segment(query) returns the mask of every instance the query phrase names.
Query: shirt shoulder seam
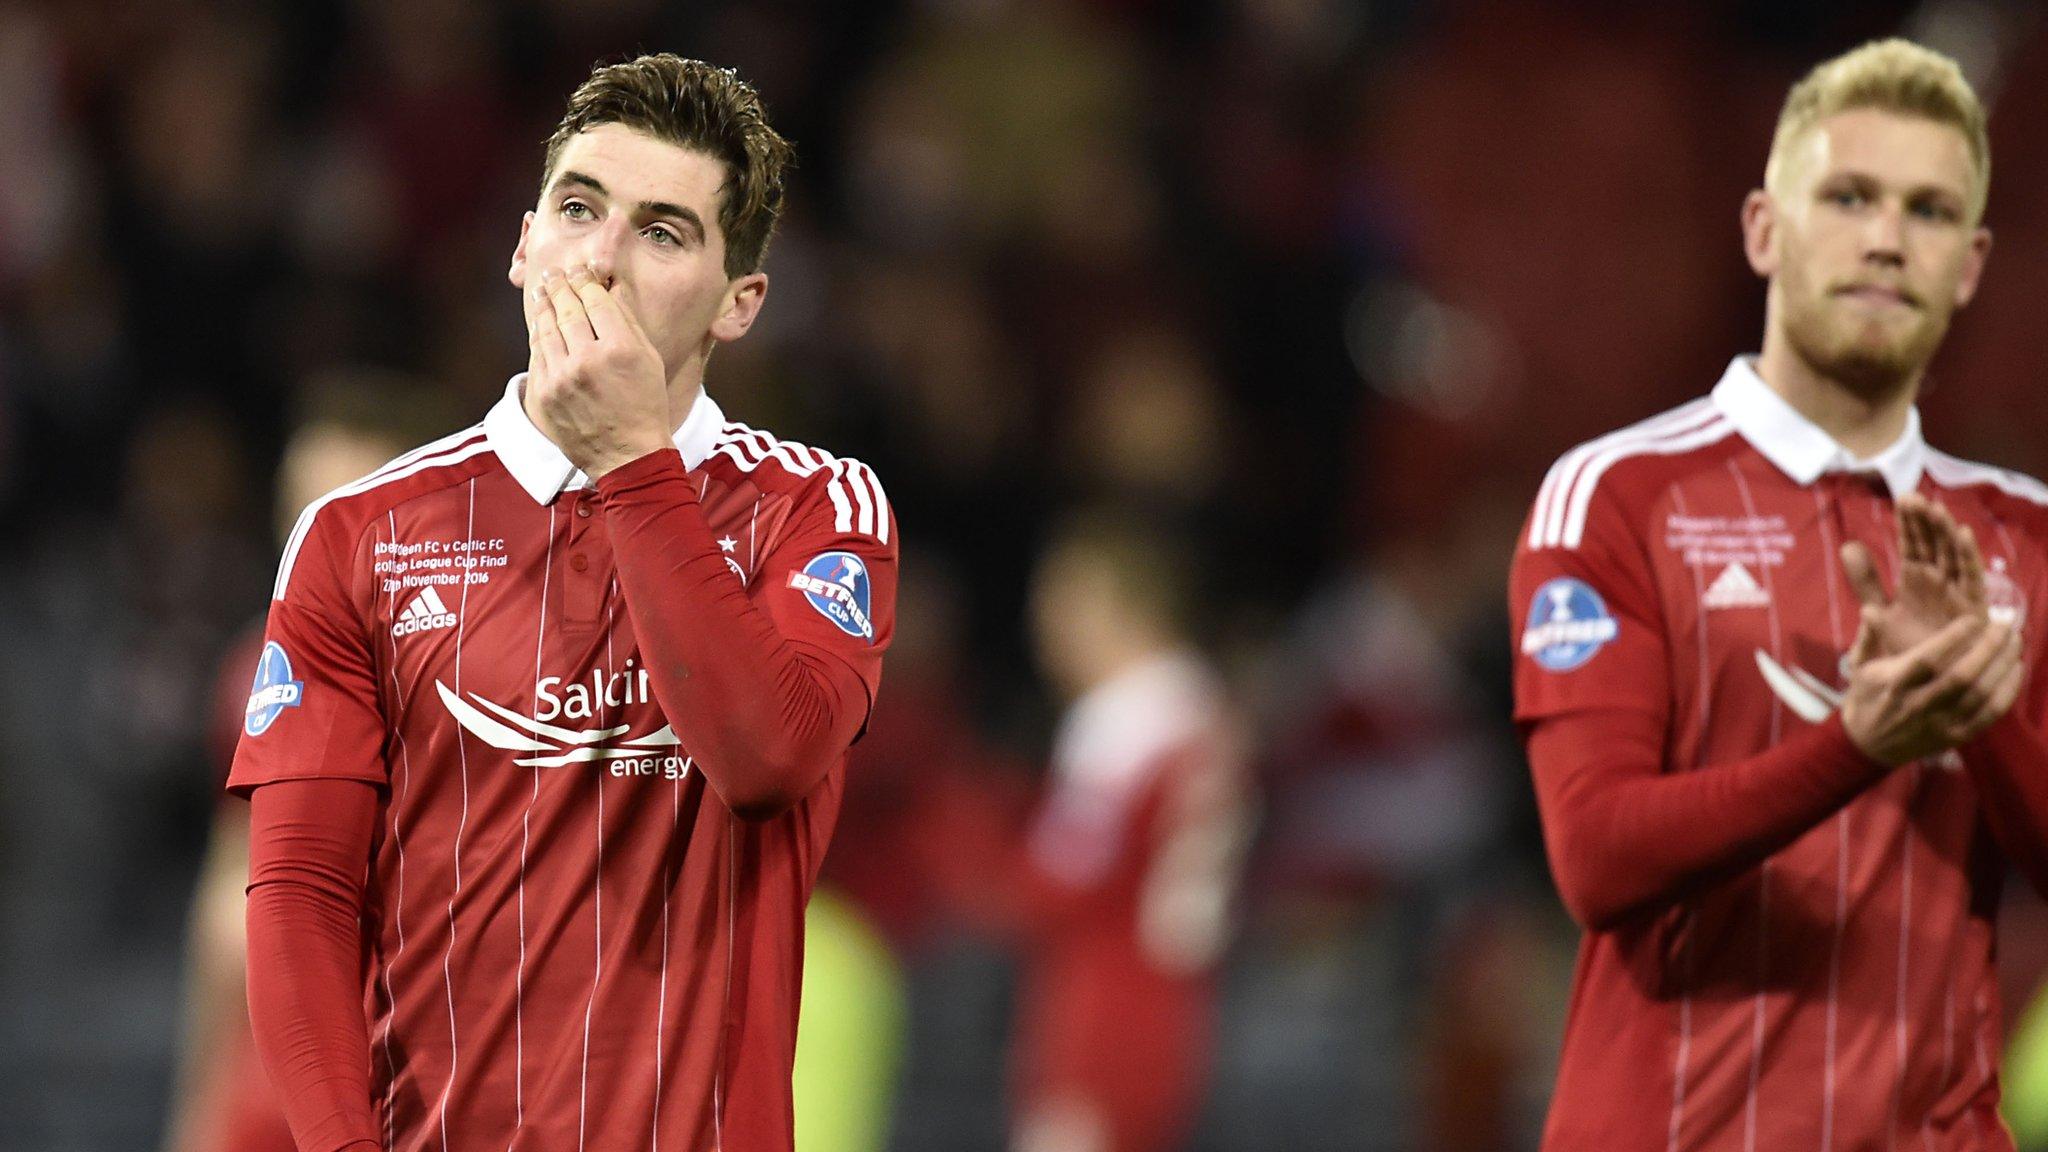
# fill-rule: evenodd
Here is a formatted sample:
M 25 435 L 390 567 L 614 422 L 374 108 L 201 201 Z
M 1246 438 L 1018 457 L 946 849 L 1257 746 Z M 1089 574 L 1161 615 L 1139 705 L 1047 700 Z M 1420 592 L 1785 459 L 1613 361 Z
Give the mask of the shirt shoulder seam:
M 415 500 L 438 492 L 480 474 L 464 467 L 479 456 L 496 454 L 487 436 L 470 444 L 472 438 L 483 435 L 480 423 L 402 456 L 363 477 L 323 494 L 304 509 L 281 555 L 272 600 L 283 600 L 305 543 L 324 514 L 345 505 L 349 514 L 363 516 L 362 526 L 348 539 L 351 553 L 377 518 Z M 446 483 L 408 491 L 403 496 L 394 491 L 385 493 L 388 502 L 361 499 L 436 469 L 447 468 L 453 473 Z M 451 453 L 446 460 L 438 458 L 445 453 Z

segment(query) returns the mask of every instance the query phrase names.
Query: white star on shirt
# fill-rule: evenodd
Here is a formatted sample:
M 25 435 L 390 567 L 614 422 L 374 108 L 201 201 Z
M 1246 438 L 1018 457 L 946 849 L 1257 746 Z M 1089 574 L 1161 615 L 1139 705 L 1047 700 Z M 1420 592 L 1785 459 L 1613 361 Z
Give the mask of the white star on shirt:
M 728 536 L 717 541 L 719 545 L 724 553 L 731 553 L 735 551 L 737 541 L 733 538 Z

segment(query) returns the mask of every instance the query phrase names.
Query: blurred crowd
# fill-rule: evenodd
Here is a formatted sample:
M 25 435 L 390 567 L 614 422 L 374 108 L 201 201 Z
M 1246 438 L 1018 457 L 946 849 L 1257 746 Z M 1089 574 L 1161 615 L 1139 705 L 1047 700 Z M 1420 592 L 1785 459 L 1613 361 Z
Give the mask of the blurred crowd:
M 478 418 L 525 362 L 521 314 L 504 274 L 561 101 L 597 60 L 663 49 L 738 67 L 800 157 L 762 323 L 712 360 L 708 387 L 733 418 L 870 462 L 886 483 L 906 541 L 899 636 L 822 884 L 843 957 L 886 973 L 873 1034 L 893 1035 L 873 1121 L 890 1149 L 996 1150 L 1009 1138 L 1033 948 L 963 875 L 984 840 L 1053 835 L 1079 684 L 1060 676 L 1058 620 L 1084 614 L 1088 580 L 1048 568 L 1077 511 L 1110 508 L 1174 543 L 1175 636 L 1241 718 L 1244 828 L 1210 972 L 1215 1033 L 1188 1129 L 1196 1150 L 1531 1148 L 1548 1092 L 1576 935 L 1550 888 L 1507 704 L 1504 576 L 1512 535 L 1547 462 L 1575 441 L 1699 394 L 1760 332 L 1761 302 L 1734 229 L 1788 83 L 1826 53 L 1901 30 L 1957 55 L 1992 104 L 1994 257 L 1981 302 L 1960 319 L 1925 405 L 1930 438 L 1947 449 L 2040 474 L 2048 467 L 2035 378 L 2048 358 L 2048 197 L 2048 45 L 2048 26 L 2027 3 L 1620 0 L 761 0 L 683 4 L 641 0 L 0 0 L 0 601 L 0 1149 L 147 1149 L 165 1124 L 181 1019 L 187 915 L 223 772 L 207 728 L 219 665 L 264 605 L 275 553 L 275 476 L 292 428 L 359 392 L 420 441 Z M 2008 918 L 2014 1010 L 2048 957 L 2048 931 L 2035 908 Z

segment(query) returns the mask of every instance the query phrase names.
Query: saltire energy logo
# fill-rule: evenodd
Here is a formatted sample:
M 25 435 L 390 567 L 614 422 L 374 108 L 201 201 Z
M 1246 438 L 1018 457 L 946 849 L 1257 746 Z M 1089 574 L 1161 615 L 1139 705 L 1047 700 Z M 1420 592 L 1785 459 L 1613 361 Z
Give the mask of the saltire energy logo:
M 251 692 L 245 711 L 244 732 L 253 737 L 262 735 L 285 709 L 300 706 L 303 698 L 303 682 L 292 678 L 292 671 L 287 654 L 277 641 L 269 641 L 262 651 Z
M 1559 577 L 1542 584 L 1533 598 L 1521 644 L 1522 653 L 1535 659 L 1540 666 L 1552 672 L 1567 672 L 1582 666 L 1619 634 L 1618 622 L 1608 611 L 1601 597 L 1585 582 L 1569 577 Z
M 812 606 L 845 633 L 873 643 L 874 629 L 869 613 L 871 591 L 868 571 L 864 562 L 854 554 L 835 550 L 815 557 L 801 571 L 790 573 L 789 587 L 802 591 Z
M 688 758 L 680 754 L 681 740 L 668 723 L 645 735 L 630 735 L 631 724 L 575 729 L 525 716 L 472 691 L 466 700 L 437 679 L 434 687 L 447 712 L 467 733 L 493 748 L 522 754 L 512 761 L 519 767 L 555 767 L 588 762 L 608 762 L 612 776 L 661 775 L 678 780 L 689 768 Z M 542 716 L 589 718 L 592 700 L 611 707 L 647 703 L 647 672 L 630 670 L 608 676 L 604 670 L 592 670 L 590 686 L 570 682 L 566 711 L 560 692 L 563 679 L 549 676 L 536 685 L 536 707 Z

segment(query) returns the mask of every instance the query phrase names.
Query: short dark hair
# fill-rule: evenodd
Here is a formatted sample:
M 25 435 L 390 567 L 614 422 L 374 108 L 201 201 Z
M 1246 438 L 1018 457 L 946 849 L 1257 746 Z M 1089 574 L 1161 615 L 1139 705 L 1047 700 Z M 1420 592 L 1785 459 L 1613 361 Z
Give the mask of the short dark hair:
M 446 390 L 407 373 L 371 367 L 342 367 L 319 370 L 300 383 L 290 412 L 293 435 L 314 428 L 342 431 L 350 435 L 390 442 L 394 456 L 406 449 L 436 439 L 469 419 L 468 406 Z
M 1167 520 L 1137 507 L 1101 503 L 1070 512 L 1052 525 L 1040 548 L 1040 564 L 1080 563 L 1101 571 L 1110 578 L 1115 596 L 1124 610 L 1148 617 L 1150 622 L 1173 632 L 1183 632 L 1194 626 L 1193 607 L 1203 593 L 1186 539 Z
M 728 174 L 720 190 L 719 226 L 726 243 L 724 269 L 729 279 L 759 271 L 782 206 L 785 173 L 794 163 L 793 147 L 771 127 L 758 93 L 734 71 L 665 52 L 598 66 L 570 96 L 565 113 L 546 143 L 542 182 L 543 193 L 566 143 L 578 133 L 612 122 L 723 160 Z

